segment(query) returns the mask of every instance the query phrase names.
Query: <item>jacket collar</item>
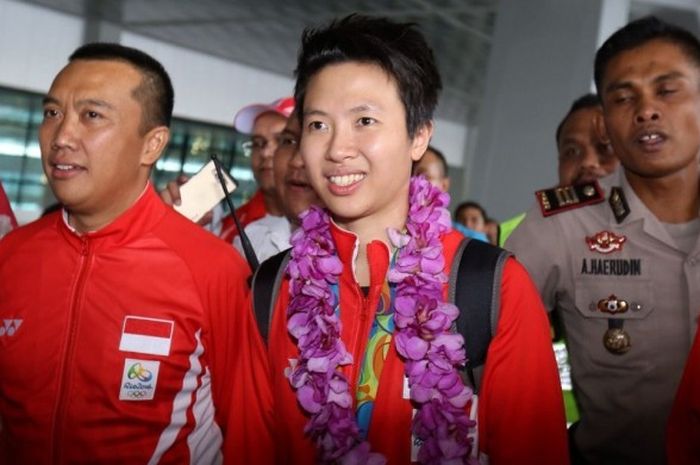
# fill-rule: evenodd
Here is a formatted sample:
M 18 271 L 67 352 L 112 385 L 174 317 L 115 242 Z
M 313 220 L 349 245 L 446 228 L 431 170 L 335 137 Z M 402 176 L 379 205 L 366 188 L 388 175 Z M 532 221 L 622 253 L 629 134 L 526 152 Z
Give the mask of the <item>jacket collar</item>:
M 635 223 L 640 223 L 642 228 L 645 233 L 654 238 L 675 249 L 679 248 L 662 223 L 646 206 L 637 195 L 627 180 L 624 170 L 620 167 L 616 172 L 605 180 L 609 187 L 617 186 L 621 188 L 626 202 L 630 211 L 628 215 L 618 224 L 613 213 L 612 208 L 608 205 L 609 224 L 613 224 L 620 229 L 628 227 Z
M 359 238 L 352 232 L 344 229 L 331 220 L 330 230 L 335 243 L 338 256 L 343 264 L 343 277 L 350 278 L 356 283 L 355 268 L 359 244 Z M 388 246 L 383 242 L 378 240 L 374 240 L 367 245 L 367 255 L 369 264 L 370 276 L 370 286 L 380 285 L 384 283 L 388 271 L 390 256 L 390 251 Z
M 93 250 L 117 247 L 124 245 L 150 231 L 162 218 L 167 213 L 167 208 L 149 182 L 141 195 L 131 207 L 109 224 L 98 230 L 85 233 L 80 233 L 68 224 L 66 211 L 61 215 L 57 225 L 62 236 L 74 247 L 79 250 L 90 244 Z

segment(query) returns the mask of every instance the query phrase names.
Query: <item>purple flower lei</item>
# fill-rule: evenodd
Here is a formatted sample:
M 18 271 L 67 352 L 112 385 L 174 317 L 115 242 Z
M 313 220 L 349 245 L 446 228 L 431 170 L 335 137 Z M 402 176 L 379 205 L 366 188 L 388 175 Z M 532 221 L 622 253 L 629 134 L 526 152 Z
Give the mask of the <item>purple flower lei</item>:
M 466 360 L 463 337 L 452 330 L 459 309 L 443 300 L 442 288 L 447 279 L 443 271 L 444 259 L 440 237 L 451 229 L 450 215 L 446 208 L 450 197 L 421 177 L 411 179 L 409 191 L 409 210 L 405 233 L 388 229 L 390 241 L 399 249 L 395 264 L 388 274 L 389 281 L 396 284 L 395 303 L 395 347 L 404 360 L 412 402 L 419 407 L 413 419 L 412 431 L 422 442 L 418 458 L 422 464 L 455 463 L 471 463 L 471 440 L 467 435 L 476 423 L 469 418 L 464 408 L 473 395 L 471 389 L 465 386 L 457 370 Z M 365 465 L 385 464 L 386 460 L 381 454 L 371 452 L 369 443 L 360 437 L 348 381 L 338 368 L 354 361 L 340 338 L 341 322 L 335 311 L 337 300 L 330 286 L 337 283 L 342 269 L 330 231 L 330 219 L 325 211 L 317 207 L 312 207 L 301 216 L 302 226 L 293 234 L 291 258 L 287 269 L 290 279 L 290 304 L 288 310 L 288 330 L 297 342 L 300 357 L 291 363 L 287 375 L 301 406 L 312 417 L 304 430 L 316 445 L 320 462 Z

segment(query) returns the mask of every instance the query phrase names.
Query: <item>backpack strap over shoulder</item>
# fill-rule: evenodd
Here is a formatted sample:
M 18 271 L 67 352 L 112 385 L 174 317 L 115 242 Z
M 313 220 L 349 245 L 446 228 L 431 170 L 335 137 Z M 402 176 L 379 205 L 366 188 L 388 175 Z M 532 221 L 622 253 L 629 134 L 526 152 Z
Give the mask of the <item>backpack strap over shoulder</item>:
M 448 299 L 459 308 L 459 316 L 456 322 L 457 330 L 464 336 L 467 358 L 466 371 L 475 393 L 479 390 L 482 372 L 491 339 L 495 334 L 499 318 L 501 281 L 506 260 L 511 254 L 505 250 L 482 241 L 465 238 L 460 244 L 454 258 L 449 280 Z
M 275 305 L 286 267 L 291 255 L 290 248 L 269 258 L 260 265 L 253 276 L 251 287 L 252 298 L 255 316 L 259 330 L 264 342 L 267 343 L 269 330 Z

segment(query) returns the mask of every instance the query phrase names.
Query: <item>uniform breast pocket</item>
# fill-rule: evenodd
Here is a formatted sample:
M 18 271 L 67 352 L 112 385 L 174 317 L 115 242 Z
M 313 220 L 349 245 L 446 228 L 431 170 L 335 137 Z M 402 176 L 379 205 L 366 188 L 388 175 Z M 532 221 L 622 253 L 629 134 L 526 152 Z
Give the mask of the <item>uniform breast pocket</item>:
M 608 368 L 618 370 L 632 370 L 645 371 L 649 369 L 650 351 L 654 351 L 649 342 L 654 340 L 653 334 L 655 325 L 653 320 L 654 296 L 651 281 L 642 278 L 629 279 L 609 278 L 579 278 L 575 284 L 575 302 L 576 312 L 572 315 L 576 321 L 570 321 L 567 330 L 572 344 L 576 345 L 580 355 L 586 359 L 588 368 Z

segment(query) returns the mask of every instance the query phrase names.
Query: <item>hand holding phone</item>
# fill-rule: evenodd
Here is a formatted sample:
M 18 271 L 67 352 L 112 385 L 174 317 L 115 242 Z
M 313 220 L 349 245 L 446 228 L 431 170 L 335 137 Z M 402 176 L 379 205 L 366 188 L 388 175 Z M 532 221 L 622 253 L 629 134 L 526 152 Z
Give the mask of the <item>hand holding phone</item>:
M 180 205 L 174 205 L 174 209 L 194 222 L 198 222 L 205 214 L 211 210 L 223 199 L 225 194 L 217 176 L 216 169 L 213 161 L 209 161 L 202 169 L 184 184 L 180 186 L 180 195 L 181 201 Z M 235 181 L 228 174 L 223 172 L 229 194 L 237 188 Z

